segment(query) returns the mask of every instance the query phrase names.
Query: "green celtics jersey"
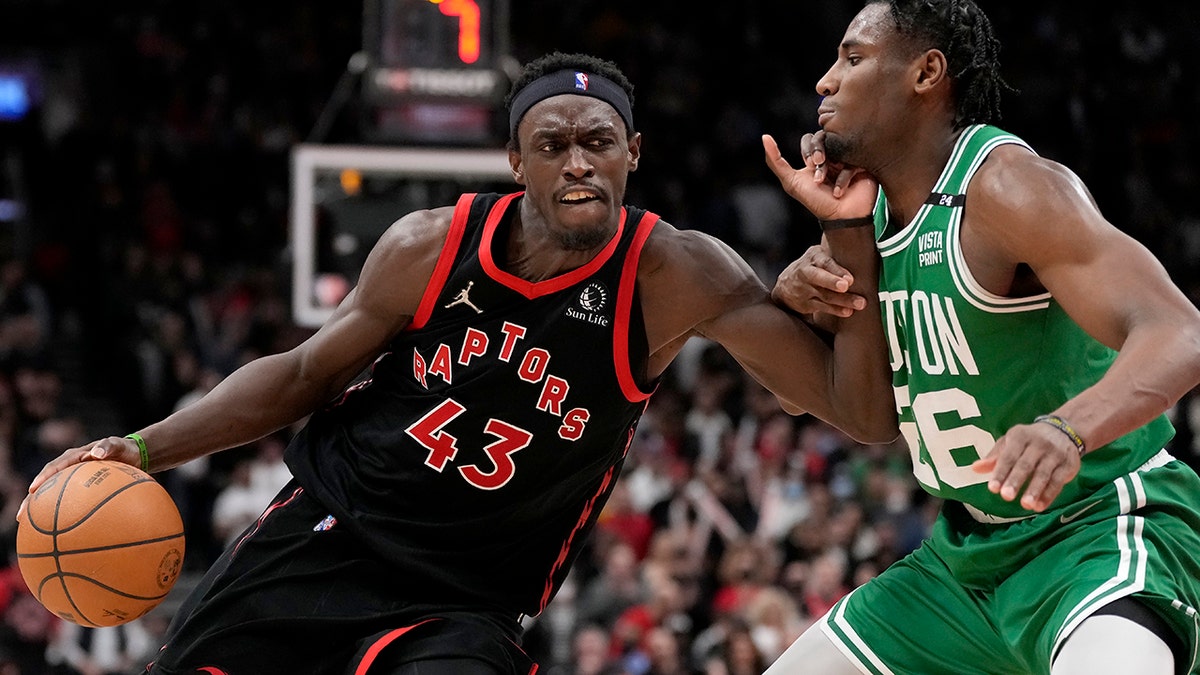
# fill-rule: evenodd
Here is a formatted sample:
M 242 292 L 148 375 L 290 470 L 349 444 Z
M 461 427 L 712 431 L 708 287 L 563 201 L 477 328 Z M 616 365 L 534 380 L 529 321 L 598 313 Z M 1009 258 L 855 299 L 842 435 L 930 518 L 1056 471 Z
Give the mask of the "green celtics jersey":
M 1023 297 L 1002 297 L 988 292 L 976 282 L 964 261 L 960 240 L 967 186 L 991 150 L 1003 144 L 1027 145 L 1019 138 L 994 127 L 979 125 L 964 129 L 930 197 L 910 223 L 889 227 L 886 196 L 881 189 L 876 211 L 876 233 L 882 260 L 880 291 L 883 317 L 889 344 L 901 430 L 912 453 L 914 473 L 924 488 L 936 496 L 963 502 L 976 510 L 977 519 L 1001 521 L 1030 515 L 1017 501 L 1007 502 L 987 490 L 987 475 L 974 472 L 970 464 L 986 454 L 1008 429 L 1050 412 L 1098 380 L 1113 362 L 1116 352 L 1095 341 L 1073 322 L 1049 293 Z M 1091 449 L 1077 478 L 1066 486 L 1052 508 L 1071 503 L 1145 463 L 1174 435 L 1174 429 L 1164 416 L 1104 447 Z

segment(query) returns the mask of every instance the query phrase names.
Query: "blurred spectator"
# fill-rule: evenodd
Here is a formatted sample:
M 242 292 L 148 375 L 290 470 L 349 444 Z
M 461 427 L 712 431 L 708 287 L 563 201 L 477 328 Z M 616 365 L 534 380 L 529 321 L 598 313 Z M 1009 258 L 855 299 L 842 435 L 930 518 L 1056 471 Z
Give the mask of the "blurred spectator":
M 0 572 L 0 651 L 17 666 L 17 672 L 23 675 L 50 675 L 50 668 L 46 661 L 46 651 L 64 622 L 40 604 L 29 590 L 16 567 L 12 566 Z
M 56 318 L 55 311 L 44 288 L 36 281 L 30 278 L 26 261 L 14 257 L 0 261 L 0 364 L 11 365 L 22 360 L 47 354 L 49 347 L 49 341 L 55 327 Z
M 626 482 L 617 481 L 596 523 L 596 537 L 600 539 L 615 538 L 627 543 L 639 562 L 646 556 L 653 533 L 654 525 L 647 513 L 638 509 L 633 500 L 632 494 L 633 486 Z
M 814 559 L 809 570 L 803 596 L 804 609 L 809 616 L 821 617 L 851 590 L 847 585 L 848 564 L 844 552 L 831 548 Z
M 743 613 L 748 626 L 752 642 L 763 661 L 767 664 L 773 663 L 778 657 L 803 631 L 810 623 L 801 607 L 788 592 L 774 585 L 763 589 L 749 602 Z
M 26 484 L 47 462 L 56 457 L 67 448 L 81 446 L 90 439 L 81 417 L 53 415 L 28 426 L 19 441 L 17 465 L 25 480 Z
M 730 620 L 730 625 L 721 642 L 705 660 L 704 675 L 760 675 L 772 661 L 764 657 L 756 644 L 749 625 L 741 619 Z
M 18 408 L 18 428 L 25 432 L 57 414 L 62 392 L 62 376 L 50 363 L 47 357 L 37 357 L 17 363 L 12 375 Z
M 284 444 L 277 436 L 271 435 L 261 439 L 251 446 L 252 454 L 235 462 L 229 476 L 229 483 L 218 492 L 212 508 L 212 526 L 215 537 L 224 545 L 231 542 L 256 521 L 292 476 L 283 461 Z
M 696 675 L 697 671 L 693 670 L 689 664 L 679 636 L 668 627 L 659 625 L 650 629 L 645 641 L 646 668 L 640 672 L 646 675 Z
M 583 623 L 575 630 L 571 643 L 571 655 L 568 663 L 560 665 L 550 665 L 547 675 L 626 675 L 619 663 L 612 658 L 610 651 L 610 639 L 609 632 L 603 625 Z
M 64 621 L 47 650 L 47 662 L 52 665 L 63 666 L 63 675 L 127 675 L 141 668 L 151 659 L 158 646 L 139 618 L 126 623 L 109 627 L 90 628 Z
M 241 535 L 245 529 L 254 523 L 270 503 L 269 498 L 264 502 L 264 497 L 256 488 L 253 481 L 253 458 L 244 458 L 235 462 L 228 476 L 228 482 L 218 493 L 212 508 L 212 526 L 213 534 L 223 546 L 229 544 Z
M 637 554 L 631 545 L 622 539 L 610 538 L 602 555 L 602 566 L 597 574 L 582 584 L 576 600 L 577 621 L 581 624 L 591 624 L 611 626 L 626 609 L 643 601 L 646 597 L 648 589 Z
M 648 594 L 643 601 L 628 608 L 619 615 L 612 626 L 610 634 L 610 656 L 623 662 L 628 670 L 644 673 L 655 645 L 654 630 L 660 628 L 676 633 L 689 633 L 693 628 L 686 612 L 685 595 L 675 579 L 650 578 Z
M 718 585 L 712 600 L 714 613 L 745 616 L 748 609 L 758 596 L 777 576 L 777 569 L 772 554 L 762 542 L 746 537 L 730 543 L 724 552 L 717 570 Z

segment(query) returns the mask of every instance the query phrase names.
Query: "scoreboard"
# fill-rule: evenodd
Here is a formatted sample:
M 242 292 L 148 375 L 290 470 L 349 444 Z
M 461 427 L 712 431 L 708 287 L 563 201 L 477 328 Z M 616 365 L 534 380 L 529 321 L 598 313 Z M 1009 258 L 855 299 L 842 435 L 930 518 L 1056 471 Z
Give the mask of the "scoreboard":
M 364 75 L 364 130 L 369 140 L 412 144 L 493 145 L 506 136 L 500 108 L 510 81 L 504 67 L 510 62 L 507 0 L 366 0 L 364 7 L 364 49 L 370 60 Z

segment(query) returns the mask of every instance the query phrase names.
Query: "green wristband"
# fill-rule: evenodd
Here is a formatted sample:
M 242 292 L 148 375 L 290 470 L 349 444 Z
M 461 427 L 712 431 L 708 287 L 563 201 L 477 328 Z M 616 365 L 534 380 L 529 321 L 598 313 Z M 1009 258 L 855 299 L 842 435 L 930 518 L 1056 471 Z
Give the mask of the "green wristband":
M 147 446 L 143 438 L 138 433 L 132 433 L 125 436 L 124 438 L 134 440 L 138 447 L 140 456 L 140 467 L 142 471 L 148 471 L 149 461 L 149 456 Z

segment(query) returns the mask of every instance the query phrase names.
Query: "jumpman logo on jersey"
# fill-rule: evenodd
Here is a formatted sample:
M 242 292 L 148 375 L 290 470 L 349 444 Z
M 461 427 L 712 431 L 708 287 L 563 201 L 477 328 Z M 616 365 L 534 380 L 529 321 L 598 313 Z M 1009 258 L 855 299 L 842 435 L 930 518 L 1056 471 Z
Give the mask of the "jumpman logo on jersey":
M 456 305 L 464 304 L 472 309 L 477 313 L 482 313 L 482 310 L 480 309 L 469 300 L 468 295 L 470 290 L 473 285 L 473 281 L 469 281 L 466 287 L 465 287 L 458 293 L 453 301 L 444 306 L 444 308 L 450 308 Z

